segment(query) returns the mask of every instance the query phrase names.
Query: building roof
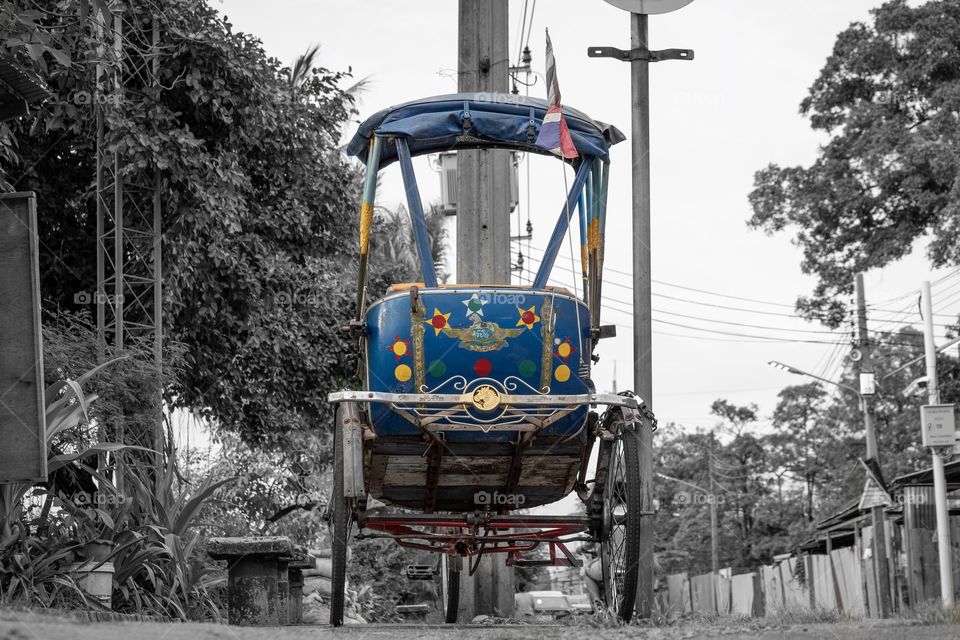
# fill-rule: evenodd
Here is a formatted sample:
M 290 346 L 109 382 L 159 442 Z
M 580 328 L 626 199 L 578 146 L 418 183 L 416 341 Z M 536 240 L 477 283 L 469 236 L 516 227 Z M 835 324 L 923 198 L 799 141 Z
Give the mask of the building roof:
M 29 114 L 29 105 L 48 99 L 52 95 L 50 91 L 39 77 L 23 68 L 11 58 L 7 56 L 0 55 L 0 121 L 6 120 Z
M 891 483 L 892 488 L 896 489 L 900 489 L 905 486 L 918 485 L 933 485 L 933 470 L 932 466 L 918 471 L 902 475 L 894 479 Z M 960 486 L 960 458 L 944 465 L 945 476 L 948 487 L 952 489 Z

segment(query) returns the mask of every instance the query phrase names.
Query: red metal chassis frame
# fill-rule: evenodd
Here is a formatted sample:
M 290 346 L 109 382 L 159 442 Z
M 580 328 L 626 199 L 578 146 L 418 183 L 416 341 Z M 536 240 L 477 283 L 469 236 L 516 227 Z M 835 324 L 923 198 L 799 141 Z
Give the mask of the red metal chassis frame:
M 489 514 L 484 511 L 460 514 L 414 515 L 403 514 L 377 515 L 361 513 L 358 518 L 359 526 L 386 533 L 403 547 L 457 556 L 471 557 L 491 553 L 507 553 L 506 565 L 531 566 L 581 566 L 580 560 L 569 551 L 565 543 L 572 541 L 568 536 L 589 532 L 591 523 L 587 516 L 526 516 Z M 525 559 L 522 555 L 536 549 L 543 543 L 549 544 L 549 560 Z

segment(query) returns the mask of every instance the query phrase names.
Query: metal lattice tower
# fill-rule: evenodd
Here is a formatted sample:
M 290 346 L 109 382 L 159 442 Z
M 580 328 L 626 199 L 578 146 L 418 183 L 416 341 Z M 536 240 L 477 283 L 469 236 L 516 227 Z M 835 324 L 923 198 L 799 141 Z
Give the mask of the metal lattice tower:
M 142 99 L 144 89 L 157 86 L 159 47 L 159 24 L 155 19 L 145 25 L 139 18 L 125 19 L 123 4 L 114 3 L 109 17 L 98 11 L 92 17 L 93 28 L 101 43 L 96 70 L 94 102 L 97 129 L 96 152 L 96 324 L 99 341 L 123 349 L 134 345 L 152 351 L 159 381 L 162 364 L 161 195 L 159 169 L 140 168 L 118 143 L 126 132 L 110 129 L 111 111 L 122 114 L 125 101 Z M 154 418 L 133 429 L 120 419 L 114 436 L 126 444 L 143 446 L 162 453 L 164 449 L 162 407 Z

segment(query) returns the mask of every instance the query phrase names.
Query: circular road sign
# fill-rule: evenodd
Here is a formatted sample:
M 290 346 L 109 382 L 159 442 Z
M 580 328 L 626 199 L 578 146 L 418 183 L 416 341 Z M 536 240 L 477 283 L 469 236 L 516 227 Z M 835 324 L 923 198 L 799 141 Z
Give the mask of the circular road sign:
M 690 4 L 694 0 L 604 0 L 615 7 L 634 13 L 645 14 L 662 14 L 678 10 Z

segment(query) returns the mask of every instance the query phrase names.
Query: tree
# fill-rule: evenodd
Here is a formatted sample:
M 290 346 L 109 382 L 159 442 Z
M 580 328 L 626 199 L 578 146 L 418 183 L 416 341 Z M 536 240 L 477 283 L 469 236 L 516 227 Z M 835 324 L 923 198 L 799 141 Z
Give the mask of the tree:
M 378 206 L 372 230 L 370 253 L 371 264 L 392 266 L 394 272 L 388 275 L 408 274 L 410 278 L 422 279 L 421 270 L 413 228 L 406 207 L 401 204 L 395 210 Z M 441 267 L 447 252 L 447 236 L 446 223 L 447 217 L 440 204 L 433 204 L 426 208 L 425 219 L 428 240 L 434 264 L 438 267 L 438 280 L 442 282 L 448 277 Z M 374 293 L 381 290 L 374 286 Z
M 768 493 L 763 483 L 764 464 L 762 447 L 753 435 L 745 431 L 745 427 L 756 419 L 753 406 L 740 407 L 719 399 L 713 406 L 717 413 L 733 417 L 737 425 L 722 425 L 721 433 L 737 429 L 739 434 L 725 442 L 718 437 L 715 429 L 685 433 L 676 425 L 667 425 L 658 431 L 658 455 L 654 461 L 655 471 L 660 477 L 653 487 L 660 517 L 655 520 L 657 562 L 667 574 L 676 571 L 698 572 L 711 570 L 711 527 L 708 515 L 711 502 L 716 504 L 719 526 L 719 561 L 721 566 L 752 567 L 768 558 L 757 533 L 756 512 Z
M 723 419 L 720 430 L 732 436 L 731 440 L 722 446 L 711 448 L 709 466 L 713 491 L 717 498 L 723 497 L 721 514 L 729 519 L 736 528 L 731 534 L 741 540 L 735 564 L 739 566 L 750 566 L 758 561 L 754 548 L 757 542 L 755 532 L 757 508 L 769 493 L 764 477 L 767 466 L 766 455 L 760 439 L 747 429 L 757 421 L 757 404 L 737 406 L 724 399 L 718 399 L 711 406 L 711 413 Z
M 210 417 L 219 428 L 239 433 L 248 443 L 270 448 L 296 447 L 297 434 L 311 432 L 325 438 L 333 417 L 326 392 L 355 382 L 356 348 L 338 330 L 354 314 L 360 167 L 344 158 L 338 142 L 353 109 L 350 95 L 341 87 L 348 75 L 316 67 L 311 54 L 292 71 L 266 55 L 258 39 L 235 31 L 208 3 L 191 0 L 133 0 L 125 3 L 124 30 L 128 48 L 148 42 L 153 19 L 160 24 L 159 86 L 146 83 L 134 74 L 125 74 L 126 98 L 104 110 L 108 147 L 116 150 L 126 173 L 161 171 L 165 338 L 186 348 L 184 370 L 167 392 L 170 401 Z M 56 95 L 34 118 L 11 123 L 0 167 L 11 187 L 38 192 L 42 286 L 45 307 L 74 307 L 74 293 L 95 289 L 95 122 L 92 105 L 75 100 L 80 93 L 95 94 L 94 69 L 100 43 L 89 20 L 79 20 L 76 6 L 45 0 L 17 0 L 0 8 L 0 49 L 42 75 Z M 372 263 L 372 285 L 412 278 L 403 261 Z
M 679 571 L 709 571 L 711 566 L 710 545 L 710 524 L 706 505 L 699 499 L 694 499 L 698 495 L 692 488 L 673 479 L 684 481 L 705 488 L 710 485 L 703 453 L 707 448 L 711 435 L 701 430 L 691 433 L 684 433 L 679 426 L 671 423 L 660 427 L 657 432 L 657 454 L 654 460 L 655 481 L 654 486 L 654 497 L 657 505 L 658 517 L 654 519 L 657 561 L 665 573 L 673 573 Z
M 935 0 L 911 8 L 905 0 L 891 0 L 872 12 L 872 24 L 854 23 L 839 35 L 829 58 L 801 104 L 801 113 L 810 118 L 812 128 L 830 136 L 811 167 L 783 167 L 773 164 L 756 173 L 754 189 L 749 197 L 754 212 L 747 224 L 771 234 L 793 229 L 803 253 L 802 271 L 819 277 L 812 296 L 798 299 L 797 308 L 805 315 L 838 327 L 845 317 L 845 308 L 839 297 L 851 293 L 854 273 L 889 264 L 908 254 L 915 240 L 930 235 L 928 257 L 934 266 L 960 264 L 960 187 L 960 123 L 955 116 L 960 107 L 960 50 L 954 45 L 960 38 L 960 2 Z
M 826 393 L 818 381 L 802 385 L 788 386 L 778 393 L 779 400 L 773 415 L 773 427 L 776 432 L 766 439 L 773 449 L 778 466 L 788 471 L 793 479 L 802 483 L 805 496 L 803 514 L 808 523 L 814 520 L 815 499 L 818 494 L 819 478 L 824 468 L 823 449 L 831 445 L 829 434 L 822 423 L 822 414 L 826 399 Z
M 711 406 L 711 413 L 724 421 L 723 426 L 735 437 L 739 437 L 747 426 L 752 423 L 756 422 L 758 406 L 755 403 L 743 406 L 737 406 L 724 399 L 716 399 Z

